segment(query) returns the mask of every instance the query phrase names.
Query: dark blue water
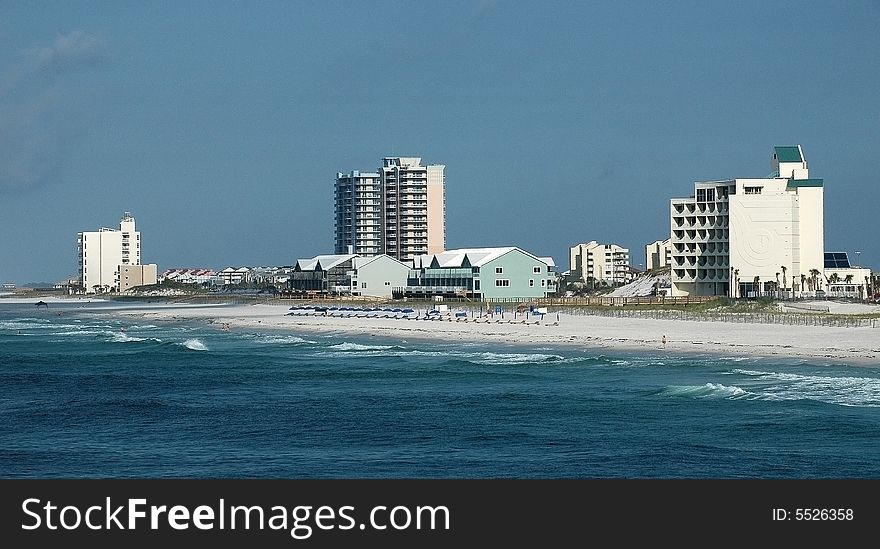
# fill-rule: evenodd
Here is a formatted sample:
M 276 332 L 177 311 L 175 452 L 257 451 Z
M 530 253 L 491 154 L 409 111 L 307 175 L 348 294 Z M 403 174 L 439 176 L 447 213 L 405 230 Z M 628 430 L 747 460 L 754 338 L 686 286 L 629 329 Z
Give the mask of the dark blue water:
M 81 314 L 87 310 L 53 305 L 49 311 L 30 305 L 0 304 L 0 477 L 395 478 L 745 478 L 880 478 L 880 368 L 776 359 L 615 353 L 587 348 L 420 342 L 236 329 L 226 331 L 204 323 L 138 323 L 108 315 Z

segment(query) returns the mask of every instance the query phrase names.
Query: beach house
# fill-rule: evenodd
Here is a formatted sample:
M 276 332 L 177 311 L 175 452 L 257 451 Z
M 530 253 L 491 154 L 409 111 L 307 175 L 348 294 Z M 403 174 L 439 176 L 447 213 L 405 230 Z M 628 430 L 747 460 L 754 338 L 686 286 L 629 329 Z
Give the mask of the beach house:
M 392 289 L 405 283 L 409 270 L 409 266 L 385 254 L 365 257 L 354 254 L 339 254 L 335 255 L 321 255 L 308 259 L 298 259 L 289 278 L 289 288 L 294 292 L 319 295 L 348 295 L 357 296 L 388 297 L 392 296 Z
M 478 300 L 505 299 L 524 299 L 545 297 L 556 292 L 556 266 L 552 258 L 536 256 L 517 247 L 497 247 L 493 248 L 473 248 L 450 250 L 435 254 L 425 254 L 415 258 L 406 281 L 406 285 L 395 290 L 394 297 L 460 297 Z

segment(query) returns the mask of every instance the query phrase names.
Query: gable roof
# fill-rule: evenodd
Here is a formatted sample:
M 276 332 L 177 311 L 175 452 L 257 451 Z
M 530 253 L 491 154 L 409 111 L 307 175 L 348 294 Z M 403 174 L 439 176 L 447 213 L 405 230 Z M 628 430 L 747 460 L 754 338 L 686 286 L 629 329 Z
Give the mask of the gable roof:
M 354 269 L 360 269 L 376 261 L 384 258 L 385 259 L 390 260 L 401 265 L 409 269 L 411 265 L 408 265 L 386 254 L 381 254 L 367 257 L 359 256 L 355 257 L 354 262 Z
M 321 255 L 308 259 L 298 259 L 296 265 L 300 271 L 311 271 L 319 268 L 323 270 L 328 270 L 338 265 L 354 258 L 359 257 L 355 254 L 347 254 L 343 255 Z
M 468 248 L 452 250 L 448 250 L 438 254 L 428 254 L 417 257 L 414 261 L 415 265 L 426 266 L 430 264 L 430 268 L 457 268 L 469 265 L 475 267 L 480 267 L 512 251 L 517 250 L 533 258 L 537 261 L 546 263 L 545 259 L 539 258 L 521 249 L 512 246 L 510 247 L 484 248 Z

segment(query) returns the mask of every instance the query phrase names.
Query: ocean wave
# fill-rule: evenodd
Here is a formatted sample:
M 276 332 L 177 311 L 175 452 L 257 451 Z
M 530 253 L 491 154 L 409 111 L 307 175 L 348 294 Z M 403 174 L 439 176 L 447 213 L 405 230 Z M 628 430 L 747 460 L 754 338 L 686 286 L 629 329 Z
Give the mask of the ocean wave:
M 207 351 L 208 349 L 206 345 L 200 340 L 196 338 L 191 338 L 193 339 L 188 339 L 182 342 L 176 344 L 191 350 L 198 351 Z
M 749 398 L 753 399 L 760 398 L 760 396 L 746 391 L 737 386 L 731 386 L 714 383 L 707 383 L 703 385 L 685 386 L 669 386 L 664 388 L 661 393 L 669 396 L 699 398 L 711 398 L 734 399 Z
M 306 344 L 315 344 L 315 341 L 308 340 L 295 336 L 289 335 L 291 336 L 261 336 L 255 339 L 257 342 L 267 344 L 297 345 Z
M 732 372 L 750 377 L 752 384 L 761 386 L 761 390 L 774 400 L 809 400 L 845 406 L 880 407 L 880 379 L 872 377 L 839 376 L 775 372 L 741 369 L 736 369 Z
M 161 342 L 161 340 L 157 338 L 147 338 L 132 336 L 124 332 L 117 332 L 110 334 L 111 341 L 118 343 L 139 342 L 148 341 Z
M 394 346 L 386 345 L 366 345 L 354 343 L 345 342 L 334 345 L 331 345 L 327 348 L 339 351 L 382 351 L 392 349 Z

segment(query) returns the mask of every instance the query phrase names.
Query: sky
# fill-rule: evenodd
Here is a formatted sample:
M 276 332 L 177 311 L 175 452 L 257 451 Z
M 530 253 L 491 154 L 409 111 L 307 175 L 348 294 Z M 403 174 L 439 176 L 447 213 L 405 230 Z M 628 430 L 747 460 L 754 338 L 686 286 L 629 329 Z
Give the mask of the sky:
M 693 181 L 768 176 L 773 146 L 802 144 L 812 177 L 825 178 L 825 251 L 845 251 L 862 264 L 880 269 L 880 241 L 877 237 L 880 175 L 880 2 L 750 1 L 615 2 L 491 1 L 80 2 L 0 1 L 0 282 L 53 282 L 77 275 L 76 233 L 117 225 L 124 211 L 133 213 L 142 238 L 142 262 L 167 268 L 290 265 L 298 259 L 333 252 L 333 185 L 337 172 L 376 171 L 385 156 L 418 156 L 427 164 L 445 164 L 447 248 L 515 245 L 568 269 L 568 248 L 589 239 L 629 247 L 634 267 L 644 265 L 644 245 L 669 236 L 669 198 L 693 195 Z

